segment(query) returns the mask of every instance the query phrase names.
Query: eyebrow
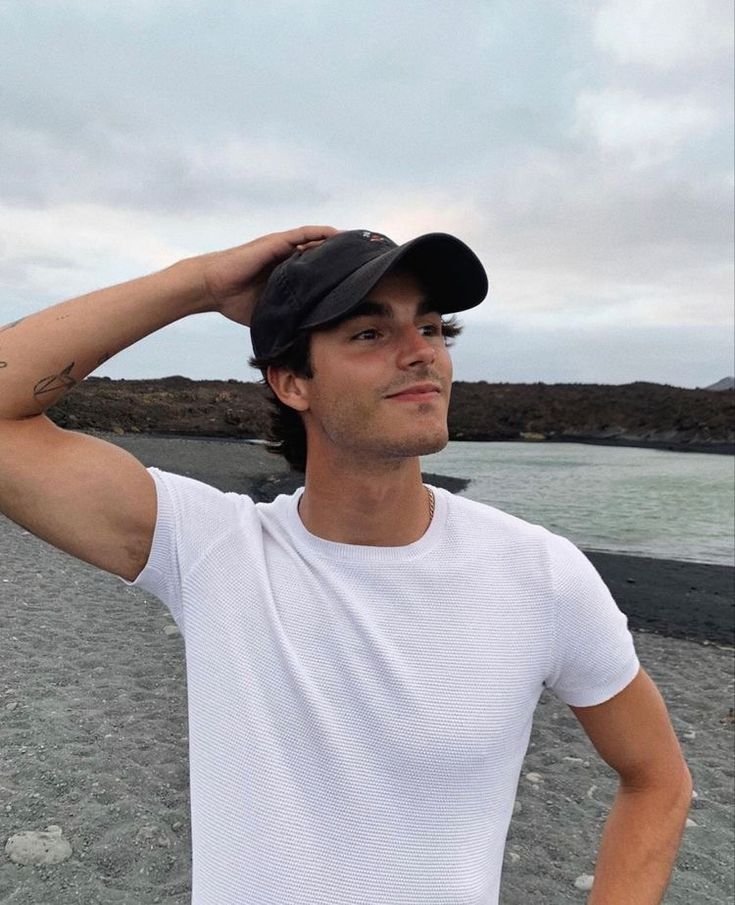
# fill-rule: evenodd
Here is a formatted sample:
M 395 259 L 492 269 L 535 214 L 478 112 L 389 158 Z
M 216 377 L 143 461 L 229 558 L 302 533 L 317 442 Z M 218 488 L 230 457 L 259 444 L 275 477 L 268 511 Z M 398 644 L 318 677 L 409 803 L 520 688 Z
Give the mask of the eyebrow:
M 387 304 L 373 300 L 365 300 L 348 314 L 345 320 L 351 320 L 366 316 L 379 316 L 389 318 L 394 318 L 393 309 Z M 419 305 L 415 316 L 422 316 L 429 313 L 440 313 L 437 308 L 436 304 L 428 298 L 424 298 Z

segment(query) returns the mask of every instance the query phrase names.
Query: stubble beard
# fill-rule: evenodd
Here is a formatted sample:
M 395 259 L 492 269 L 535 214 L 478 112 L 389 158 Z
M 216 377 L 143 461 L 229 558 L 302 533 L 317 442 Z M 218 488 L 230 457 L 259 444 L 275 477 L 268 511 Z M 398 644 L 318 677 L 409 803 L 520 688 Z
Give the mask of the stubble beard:
M 307 446 L 313 448 L 325 444 L 324 455 L 333 456 L 344 464 L 364 467 L 381 464 L 393 468 L 401 467 L 406 460 L 435 453 L 445 448 L 448 442 L 448 413 L 452 374 L 444 375 L 432 368 L 427 368 L 421 373 L 413 373 L 399 385 L 393 384 L 382 387 L 377 391 L 374 402 L 362 401 L 358 397 L 350 399 L 343 396 L 317 398 L 322 420 L 315 418 L 311 426 L 313 431 L 321 436 L 311 439 L 307 428 Z M 387 396 L 419 382 L 433 382 L 442 387 L 444 404 L 442 411 L 437 411 L 437 401 L 417 403 L 412 413 L 408 408 L 410 403 L 386 402 Z
M 364 427 L 372 422 L 366 411 L 362 421 L 359 409 L 351 409 L 349 415 L 338 409 L 330 411 L 330 416 L 321 426 L 321 432 L 328 438 L 329 446 L 336 452 L 337 456 L 358 466 L 381 464 L 397 468 L 406 460 L 435 453 L 445 448 L 449 439 L 445 416 L 443 423 L 421 426 L 421 418 L 433 414 L 435 419 L 434 403 L 420 403 L 415 414 L 416 425 L 396 434 L 390 430 L 382 430 L 378 422 L 372 429 Z

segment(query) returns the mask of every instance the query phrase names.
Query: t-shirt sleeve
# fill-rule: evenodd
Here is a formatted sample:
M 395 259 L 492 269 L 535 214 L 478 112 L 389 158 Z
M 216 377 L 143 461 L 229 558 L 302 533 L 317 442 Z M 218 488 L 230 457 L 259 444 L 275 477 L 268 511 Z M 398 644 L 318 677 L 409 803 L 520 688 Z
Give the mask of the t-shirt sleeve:
M 544 683 L 569 706 L 592 706 L 605 702 L 623 690 L 636 676 L 640 668 L 627 618 L 618 607 L 599 574 L 582 552 L 566 539 L 553 535 L 550 542 L 551 566 L 554 581 L 556 618 L 551 672 Z
M 157 497 L 157 515 L 150 553 L 144 568 L 131 583 L 122 579 L 128 585 L 140 588 L 158 597 L 167 607 L 183 633 L 183 586 L 185 578 L 191 568 L 201 557 L 212 542 L 226 530 L 228 503 L 235 495 L 224 493 L 206 483 L 151 467 L 147 469 L 154 481 Z

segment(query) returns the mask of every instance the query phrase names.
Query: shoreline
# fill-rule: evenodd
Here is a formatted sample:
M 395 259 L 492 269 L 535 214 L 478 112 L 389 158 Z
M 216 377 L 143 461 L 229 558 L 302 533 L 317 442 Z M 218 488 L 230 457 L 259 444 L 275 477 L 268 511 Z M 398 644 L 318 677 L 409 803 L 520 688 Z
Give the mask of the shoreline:
M 628 617 L 631 628 L 686 640 L 731 646 L 735 644 L 735 567 L 729 565 L 654 558 L 609 551 L 591 551 L 582 549 L 599 572 L 622 610 Z M 211 444 L 217 437 L 203 441 L 197 437 L 162 438 L 149 435 L 113 435 L 97 432 L 101 436 L 129 451 L 147 466 L 153 465 L 209 483 L 221 490 L 249 494 L 255 501 L 269 501 L 280 493 L 290 494 L 303 483 L 303 476 L 290 470 L 283 459 L 267 451 L 262 445 L 233 440 L 220 445 L 217 455 L 212 455 Z M 423 472 L 424 479 L 454 493 L 468 486 L 469 480 Z
M 670 638 L 679 638 L 706 644 L 716 644 L 731 647 L 735 646 L 735 568 L 731 566 L 673 560 L 655 559 L 649 557 L 584 550 L 585 554 L 599 572 L 619 607 L 627 615 L 631 630 L 650 632 Z
M 648 449 L 675 452 L 735 456 L 735 443 L 722 442 L 718 441 L 708 444 L 628 438 L 598 437 L 587 435 L 573 435 L 541 437 L 533 439 L 516 436 L 512 437 L 492 436 L 455 436 L 449 438 L 449 442 L 478 443 L 505 443 L 543 445 L 560 444 L 564 443 L 599 446 Z M 201 440 L 206 442 L 239 443 L 267 446 L 268 441 L 261 438 L 240 436 L 229 434 L 205 434 L 194 431 L 188 432 L 184 431 L 168 432 L 149 430 L 114 432 L 98 429 L 86 428 L 78 431 L 107 437 L 120 436 L 145 436 L 157 439 Z
M 659 440 L 616 438 L 593 438 L 571 435 L 566 437 L 550 438 L 541 442 L 556 443 L 577 443 L 589 445 L 638 448 L 687 453 L 699 453 L 735 456 L 735 443 L 715 442 L 711 444 L 681 443 Z

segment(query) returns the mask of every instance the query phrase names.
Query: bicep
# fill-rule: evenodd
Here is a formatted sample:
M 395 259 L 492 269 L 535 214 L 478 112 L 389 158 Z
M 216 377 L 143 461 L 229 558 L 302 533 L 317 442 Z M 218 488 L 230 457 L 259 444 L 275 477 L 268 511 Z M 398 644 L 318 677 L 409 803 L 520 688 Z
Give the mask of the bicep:
M 26 420 L 0 423 L 0 507 L 7 516 L 52 545 L 76 557 L 129 580 L 136 578 L 148 558 L 156 519 L 156 494 L 154 482 L 143 465 L 127 452 L 98 438 L 60 429 L 44 416 L 40 415 Z
M 571 708 L 599 754 L 620 776 L 623 783 L 632 787 L 657 786 L 689 781 L 689 774 L 664 701 L 656 686 L 644 670 L 640 669 L 637 675 L 629 685 L 611 699 L 596 706 Z

